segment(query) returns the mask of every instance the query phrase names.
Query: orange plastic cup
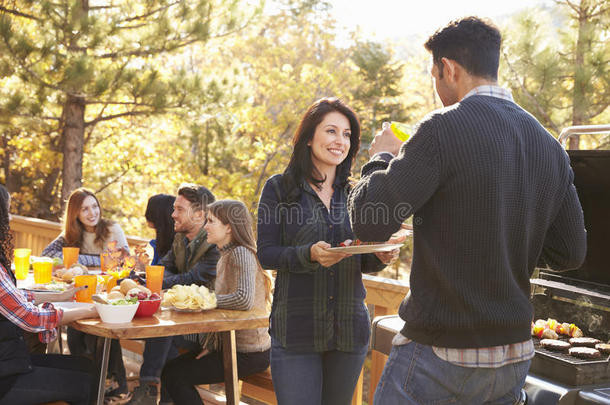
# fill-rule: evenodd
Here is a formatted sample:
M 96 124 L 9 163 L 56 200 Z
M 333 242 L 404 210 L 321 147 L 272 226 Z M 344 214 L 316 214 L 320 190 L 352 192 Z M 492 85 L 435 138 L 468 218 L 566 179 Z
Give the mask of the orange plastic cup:
M 162 289 L 164 270 L 164 266 L 154 265 L 146 265 L 146 286 L 152 293 L 156 293 L 160 294 Z
M 63 247 L 63 263 L 65 268 L 69 268 L 78 261 L 79 249 L 78 247 Z
M 52 274 L 53 263 L 50 259 L 49 261 L 37 261 L 32 264 L 34 271 L 34 280 L 36 284 L 45 284 L 51 282 Z
M 104 280 L 105 289 L 108 293 L 114 287 L 115 287 L 117 283 L 117 279 L 111 274 L 102 274 L 101 276 Z
M 14 249 L 14 255 L 15 273 L 16 279 L 22 280 L 26 278 L 28 274 L 30 265 L 30 259 L 31 249 L 25 248 L 21 248 L 17 249 Z
M 77 292 L 75 297 L 77 302 L 92 302 L 92 295 L 95 294 L 97 285 L 97 275 L 80 275 L 74 277 L 74 286 L 78 287 L 86 285 L 89 287 L 88 288 Z

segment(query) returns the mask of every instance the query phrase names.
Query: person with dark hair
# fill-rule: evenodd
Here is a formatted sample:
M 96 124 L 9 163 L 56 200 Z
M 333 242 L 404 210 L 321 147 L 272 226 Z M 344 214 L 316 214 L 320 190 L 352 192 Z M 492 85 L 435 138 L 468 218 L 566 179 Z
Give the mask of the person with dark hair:
M 530 329 L 533 315 L 529 279 L 536 266 L 560 270 L 580 267 L 586 251 L 586 234 L 582 210 L 573 182 L 573 174 L 567 154 L 556 140 L 533 117 L 514 102 L 510 93 L 496 83 L 501 37 L 498 28 L 474 16 L 451 22 L 431 36 L 425 45 L 432 55 L 432 72 L 437 92 L 445 107 L 429 115 L 418 124 L 412 137 L 405 144 L 396 138 L 386 123 L 376 136 L 369 152 L 371 159 L 362 169 L 362 178 L 350 193 L 350 217 L 355 234 L 366 242 L 383 240 L 400 228 L 404 220 L 413 214 L 414 242 L 409 293 L 399 308 L 399 314 L 406 324 L 394 338 L 391 352 L 375 394 L 375 405 L 437 403 L 474 404 L 516 404 L 519 400 L 534 350 Z M 387 223 L 376 221 L 367 207 L 383 204 L 391 214 Z
M 346 206 L 352 164 L 360 145 L 360 124 L 354 112 L 337 98 L 323 98 L 312 104 L 304 115 L 293 139 L 293 152 L 285 173 L 272 176 L 264 185 L 258 207 L 258 257 L 263 268 L 277 270 L 273 303 L 270 320 L 271 348 L 271 370 L 275 392 L 279 405 L 322 404 L 344 405 L 350 403 L 368 348 L 370 333 L 369 315 L 364 300 L 366 292 L 362 280 L 362 272 L 377 272 L 397 256 L 398 251 L 353 256 L 326 250 L 354 238 L 347 214 Z
M 169 251 L 175 236 L 174 221 L 172 217 L 173 207 L 176 197 L 168 194 L 158 194 L 151 197 L 148 201 L 145 216 L 148 226 L 155 230 L 155 238 L 149 242 L 153 248 L 154 252 L 151 265 L 157 265 L 163 256 L 165 256 Z
M 95 396 L 94 369 L 91 362 L 83 357 L 54 354 L 38 355 L 29 353 L 22 335 L 23 330 L 38 333 L 41 341 L 48 342 L 57 337 L 56 327 L 78 319 L 94 317 L 98 314 L 94 308 L 81 308 L 63 309 L 56 308 L 47 300 L 52 294 L 44 293 L 34 293 L 17 289 L 15 276 L 11 268 L 11 261 L 13 246 L 9 225 L 10 195 L 4 186 L 0 185 L 0 405 L 24 404 L 37 404 L 58 401 L 66 401 L 72 404 L 88 405 Z M 55 298 L 69 300 L 78 289 L 72 288 Z
M 206 187 L 189 184 L 182 184 L 178 190 L 178 195 L 173 203 L 173 210 L 171 216 L 174 222 L 175 235 L 170 249 L 157 264 L 164 266 L 164 273 L 163 288 L 167 289 L 177 284 L 186 285 L 203 285 L 213 291 L 216 274 L 216 267 L 220 255 L 215 245 L 207 242 L 207 233 L 204 227 L 207 204 L 215 202 L 215 197 Z M 204 334 L 192 335 L 147 339 L 143 359 L 143 365 L 145 372 L 141 377 L 140 384 L 135 390 L 129 404 L 156 404 L 158 393 L 157 383 L 165 362 L 178 356 L 178 349 L 196 350 L 203 342 Z M 161 390 L 161 402 L 169 401 L 167 392 L 162 385 Z
M 145 212 L 145 216 L 148 226 L 155 230 L 155 239 L 149 241 L 154 250 L 153 258 L 150 265 L 158 265 L 160 260 L 169 252 L 175 236 L 174 221 L 172 217 L 173 207 L 176 197 L 168 194 L 157 194 L 149 198 Z M 170 346 L 171 339 L 166 338 L 152 339 L 145 339 L 143 359 L 140 369 L 139 378 L 141 389 L 136 388 L 132 399 L 133 403 L 137 403 L 143 398 L 150 396 L 156 399 L 157 393 L 156 384 L 160 383 L 160 374 L 167 357 L 166 353 Z

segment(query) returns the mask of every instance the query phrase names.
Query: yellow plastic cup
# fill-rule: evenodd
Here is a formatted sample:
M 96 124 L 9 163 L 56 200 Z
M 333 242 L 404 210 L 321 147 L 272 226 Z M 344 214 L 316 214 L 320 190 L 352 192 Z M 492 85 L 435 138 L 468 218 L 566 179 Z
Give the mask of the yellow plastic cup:
M 160 294 L 162 289 L 164 270 L 164 266 L 154 265 L 146 265 L 146 286 L 152 293 L 156 293 Z
M 77 292 L 75 296 L 77 302 L 92 302 L 92 295 L 96 293 L 97 281 L 97 275 L 79 275 L 74 277 L 74 286 L 78 287 L 86 285 L 89 287 L 88 288 Z
M 65 268 L 69 268 L 78 261 L 79 249 L 78 247 L 63 247 L 63 260 L 64 266 Z
M 26 279 L 28 274 L 30 265 L 30 261 L 31 249 L 25 248 L 14 249 L 15 278 L 21 280 Z
M 390 128 L 394 134 L 397 138 L 404 142 L 408 140 L 410 136 L 409 132 L 411 131 L 410 126 L 406 124 L 398 122 L 393 121 L 390 125 Z
M 52 276 L 53 261 L 51 259 L 47 260 L 40 259 L 42 260 L 35 261 L 32 265 L 34 272 L 34 279 L 36 284 L 45 284 L 51 282 Z

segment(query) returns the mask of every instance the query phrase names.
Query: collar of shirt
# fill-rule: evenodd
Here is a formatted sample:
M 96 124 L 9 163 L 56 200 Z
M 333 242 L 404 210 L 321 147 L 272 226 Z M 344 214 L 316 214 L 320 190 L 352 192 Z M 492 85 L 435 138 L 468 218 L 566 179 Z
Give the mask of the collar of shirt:
M 495 97 L 503 99 L 509 101 L 514 102 L 511 91 L 508 89 L 499 86 L 491 85 L 482 85 L 474 88 L 465 95 L 461 101 L 462 101 L 471 96 L 476 95 L 481 95 Z

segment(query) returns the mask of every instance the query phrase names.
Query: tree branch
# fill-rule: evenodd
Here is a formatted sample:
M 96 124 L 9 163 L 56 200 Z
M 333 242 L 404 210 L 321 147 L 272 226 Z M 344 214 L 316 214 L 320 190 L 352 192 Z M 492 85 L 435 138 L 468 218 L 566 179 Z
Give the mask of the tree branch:
M 126 174 L 130 171 L 131 167 L 128 165 L 116 178 L 105 184 L 95 191 L 94 194 L 98 195 L 99 193 L 111 185 L 116 183 Z
M 85 122 L 85 127 L 96 124 L 103 121 L 106 121 L 121 117 L 128 116 L 144 115 L 151 114 L 151 112 L 149 111 L 130 111 L 128 112 L 127 112 L 116 114 L 100 117 L 98 117 L 88 122 Z
M 3 6 L 0 6 L 0 11 L 2 11 L 11 14 L 21 17 L 37 21 L 41 21 L 41 19 L 32 15 L 27 14 L 11 9 L 9 9 Z
M 123 22 L 129 22 L 131 21 L 143 19 L 151 16 L 161 11 L 163 11 L 172 7 L 180 3 L 180 1 L 175 1 L 175 2 L 151 11 L 151 12 L 144 14 L 128 18 L 122 21 Z

